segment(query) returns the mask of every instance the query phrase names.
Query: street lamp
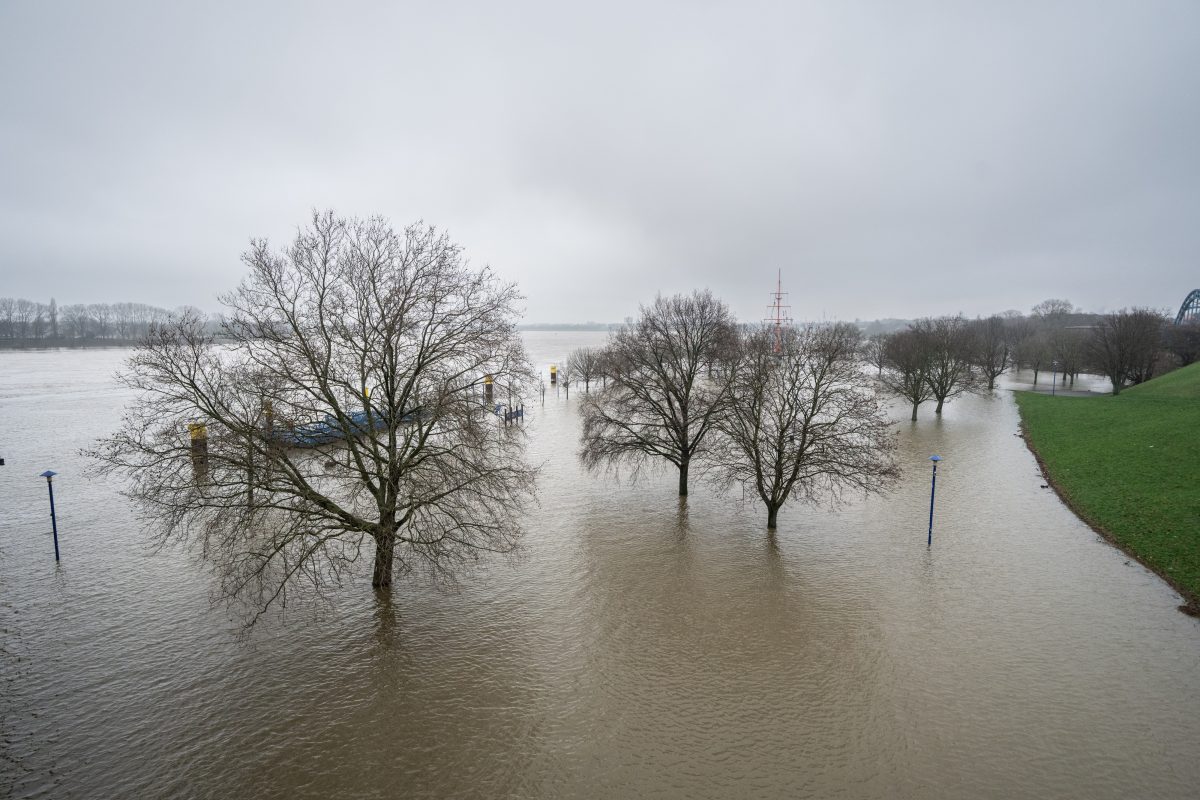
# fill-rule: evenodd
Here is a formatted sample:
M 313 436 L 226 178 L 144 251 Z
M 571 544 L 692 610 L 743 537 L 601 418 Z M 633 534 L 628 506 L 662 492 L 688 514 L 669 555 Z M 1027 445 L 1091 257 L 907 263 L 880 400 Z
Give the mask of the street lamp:
M 935 454 L 929 458 L 933 463 L 932 474 L 931 493 L 929 523 L 927 547 L 931 547 L 934 512 L 934 503 L 936 487 L 936 471 L 939 462 L 944 459 L 940 456 Z
M 1052 396 L 1056 395 L 1055 394 L 1056 386 L 1057 366 L 1058 364 L 1057 360 L 1052 360 Z
M 52 478 L 58 473 L 48 470 L 40 474 L 46 478 L 48 487 L 52 524 L 55 553 L 56 562 L 60 560 L 59 544 L 58 542 L 54 498 L 52 484 Z

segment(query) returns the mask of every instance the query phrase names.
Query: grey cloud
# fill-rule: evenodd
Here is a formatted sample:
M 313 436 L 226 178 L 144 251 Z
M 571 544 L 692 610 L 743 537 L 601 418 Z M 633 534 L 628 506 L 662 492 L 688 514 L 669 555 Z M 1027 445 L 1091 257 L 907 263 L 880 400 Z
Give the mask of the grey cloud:
M 622 318 L 654 293 L 710 285 L 745 319 L 761 318 L 778 268 L 798 317 L 862 318 L 1023 308 L 1052 295 L 1092 308 L 1173 304 L 1198 284 L 1200 92 L 1200 7 L 1192 3 L 1078 4 L 763 4 L 607 4 L 581 11 L 560 4 L 389 6 L 206 5 L 187 11 L 159 4 L 63 7 L 8 3 L 0 13 L 3 102 L 0 117 L 0 293 L 75 301 L 124 299 L 215 307 L 213 297 L 240 279 L 238 256 L 250 235 L 285 240 L 314 205 L 352 214 L 384 213 L 399 225 L 420 218 L 449 229 L 476 262 L 488 262 L 524 288 L 531 321 Z

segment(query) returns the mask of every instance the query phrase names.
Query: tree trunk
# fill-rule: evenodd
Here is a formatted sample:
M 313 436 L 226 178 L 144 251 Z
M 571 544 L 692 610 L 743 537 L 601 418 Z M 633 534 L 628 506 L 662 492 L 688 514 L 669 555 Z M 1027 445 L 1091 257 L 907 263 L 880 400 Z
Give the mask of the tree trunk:
M 688 496 L 688 479 L 689 463 L 690 459 L 684 459 L 679 467 L 679 496 Z
M 942 413 L 944 401 L 944 398 L 939 398 L 937 405 L 935 409 L 935 413 L 939 415 Z
M 376 548 L 372 584 L 374 589 L 390 590 L 393 576 L 394 550 L 396 539 L 395 530 L 375 535 Z
M 917 421 L 917 415 L 919 403 L 914 403 L 912 407 L 911 421 Z
M 989 392 L 994 390 L 995 380 L 995 376 L 989 375 L 988 388 Z
M 774 531 L 777 527 L 777 516 L 779 508 L 776 506 L 768 505 L 768 519 L 767 524 L 768 530 Z

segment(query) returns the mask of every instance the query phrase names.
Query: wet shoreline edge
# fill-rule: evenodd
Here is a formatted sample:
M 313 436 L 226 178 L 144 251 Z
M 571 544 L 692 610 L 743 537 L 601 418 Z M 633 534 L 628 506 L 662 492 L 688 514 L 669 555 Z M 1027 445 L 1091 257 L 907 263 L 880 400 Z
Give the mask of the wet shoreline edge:
M 1077 518 L 1085 524 L 1105 542 L 1128 556 L 1161 579 L 1185 601 L 1177 607 L 1179 611 L 1190 616 L 1200 618 L 1200 596 L 1195 595 L 1170 577 L 1152 565 L 1145 562 L 1138 553 L 1118 540 L 1111 532 L 1090 518 L 1085 509 L 1073 501 L 1056 480 L 1032 440 L 1023 415 L 1020 418 L 1019 435 L 1034 458 L 1047 485 Z

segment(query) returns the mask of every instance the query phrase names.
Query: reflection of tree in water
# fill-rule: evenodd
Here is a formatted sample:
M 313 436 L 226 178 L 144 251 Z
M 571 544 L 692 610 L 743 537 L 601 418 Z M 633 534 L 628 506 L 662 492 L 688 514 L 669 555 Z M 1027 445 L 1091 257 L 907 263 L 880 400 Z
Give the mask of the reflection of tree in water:
M 686 495 L 680 495 L 678 499 L 675 528 L 678 535 L 681 539 L 687 535 L 689 525 L 688 498 Z
M 390 593 L 384 592 L 375 592 L 375 599 L 374 616 L 375 628 L 374 636 L 378 652 L 381 656 L 396 651 L 401 645 L 400 616 Z

